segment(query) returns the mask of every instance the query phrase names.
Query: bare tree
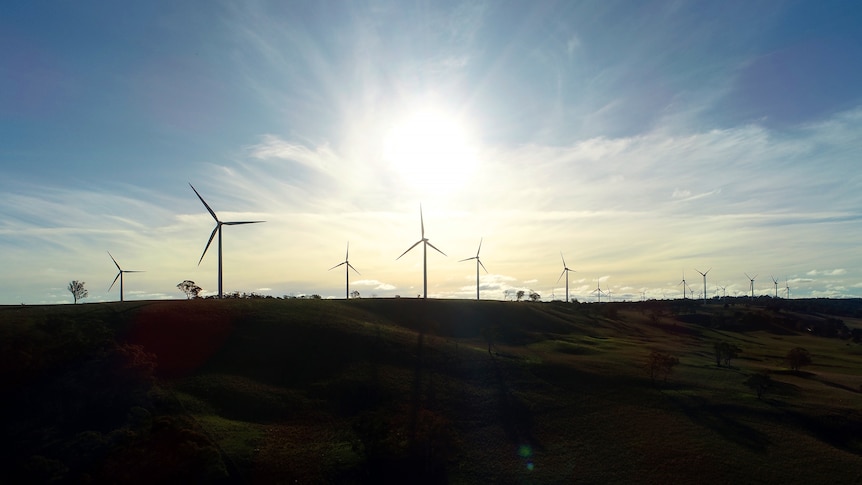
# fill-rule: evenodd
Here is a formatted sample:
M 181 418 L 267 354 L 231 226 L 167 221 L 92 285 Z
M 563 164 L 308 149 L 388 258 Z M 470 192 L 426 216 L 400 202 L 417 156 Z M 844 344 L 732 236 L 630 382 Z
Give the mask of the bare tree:
M 88 290 L 84 288 L 85 282 L 81 281 L 73 280 L 67 288 L 73 295 L 73 302 L 76 304 L 79 299 L 87 298 L 88 294 Z
M 185 280 L 176 286 L 179 290 L 186 294 L 187 299 L 197 298 L 199 294 L 203 289 L 194 283 L 196 282 L 189 280 Z
M 359 299 L 360 297 L 361 296 L 359 291 L 357 290 L 355 290 L 350 293 L 350 297 L 353 299 Z
M 518 290 L 516 294 L 516 298 L 519 303 L 525 296 L 525 291 L 523 290 Z
M 529 295 L 529 299 L 534 302 L 539 301 L 541 298 L 540 294 L 536 292 L 531 290 Z

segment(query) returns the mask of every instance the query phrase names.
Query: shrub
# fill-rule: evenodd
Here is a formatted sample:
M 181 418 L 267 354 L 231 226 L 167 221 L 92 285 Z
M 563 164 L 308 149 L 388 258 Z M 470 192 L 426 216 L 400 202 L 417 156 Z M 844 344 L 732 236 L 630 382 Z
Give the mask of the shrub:
M 785 359 L 792 370 L 799 371 L 801 367 L 811 364 L 812 360 L 809 352 L 805 348 L 797 347 L 788 351 Z
M 658 379 L 661 379 L 666 382 L 667 378 L 672 371 L 674 366 L 679 365 L 679 360 L 674 356 L 653 350 L 650 354 L 645 367 L 652 381 L 654 382 Z

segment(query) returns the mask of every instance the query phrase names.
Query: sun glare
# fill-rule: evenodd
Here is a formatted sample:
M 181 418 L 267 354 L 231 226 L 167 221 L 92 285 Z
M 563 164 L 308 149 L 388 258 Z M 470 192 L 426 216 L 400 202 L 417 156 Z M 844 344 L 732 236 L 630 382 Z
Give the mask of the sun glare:
M 384 140 L 383 157 L 393 168 L 401 181 L 411 189 L 439 193 L 449 193 L 464 184 L 471 174 L 476 164 L 477 150 L 466 127 L 460 122 L 458 118 L 436 110 L 420 110 L 405 118 L 391 127 Z

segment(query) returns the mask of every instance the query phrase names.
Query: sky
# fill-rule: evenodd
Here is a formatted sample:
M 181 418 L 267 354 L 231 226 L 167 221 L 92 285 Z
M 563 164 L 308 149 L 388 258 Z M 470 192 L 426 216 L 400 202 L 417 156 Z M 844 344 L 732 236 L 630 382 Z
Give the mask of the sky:
M 85 281 L 90 303 L 120 299 L 112 255 L 124 270 L 140 270 L 124 275 L 125 300 L 185 298 L 175 285 L 193 279 L 207 295 L 217 294 L 218 240 L 200 258 L 216 223 L 189 185 L 193 185 L 222 221 L 267 221 L 259 224 L 223 226 L 223 290 L 269 295 L 345 297 L 344 259 L 349 242 L 350 289 L 365 297 L 415 297 L 423 292 L 422 244 L 396 259 L 424 235 L 446 256 L 427 248 L 428 297 L 476 297 L 476 254 L 481 240 L 480 298 L 503 299 L 520 289 L 539 293 L 544 301 L 566 297 L 565 258 L 570 298 L 596 302 L 598 286 L 614 301 L 683 297 L 683 278 L 699 298 L 707 269 L 707 296 L 749 294 L 752 276 L 755 295 L 844 298 L 862 296 L 862 178 L 859 166 L 862 143 L 862 4 L 850 1 L 387 1 L 9 1 L 0 9 L 0 304 L 70 304 L 69 281 Z

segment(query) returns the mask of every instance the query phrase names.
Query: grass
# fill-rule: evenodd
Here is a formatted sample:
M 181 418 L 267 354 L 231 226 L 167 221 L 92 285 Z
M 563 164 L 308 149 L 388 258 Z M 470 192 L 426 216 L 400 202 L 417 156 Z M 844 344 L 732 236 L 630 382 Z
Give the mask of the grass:
M 155 386 L 172 396 L 178 406 L 149 405 L 154 416 L 185 416 L 218 449 L 226 471 L 202 476 L 256 483 L 283 482 L 622 483 L 747 483 L 806 482 L 861 483 L 862 446 L 862 346 L 845 339 L 816 336 L 808 328 L 827 333 L 837 319 L 858 328 L 861 304 L 841 301 L 831 311 L 827 301 L 794 301 L 777 310 L 771 300 L 743 305 L 644 302 L 597 305 L 367 299 L 350 301 L 278 300 L 181 301 L 0 309 L 4 341 L 32 349 L 27 365 L 4 360 L 8 393 L 25 387 L 52 368 L 73 362 L 81 351 L 108 337 L 126 345 L 138 345 L 156 356 Z M 680 361 L 666 382 L 652 383 L 642 367 L 652 349 L 672 354 Z M 782 360 L 789 349 L 800 346 L 810 350 L 814 364 L 791 373 Z M 712 345 L 720 340 L 738 346 L 743 352 L 727 366 L 716 367 Z M 761 400 L 744 384 L 750 375 L 766 371 L 774 382 Z M 213 467 L 200 444 L 190 456 Z M 136 446 L 144 450 L 148 441 L 141 432 Z M 25 379 L 11 377 L 23 367 Z

